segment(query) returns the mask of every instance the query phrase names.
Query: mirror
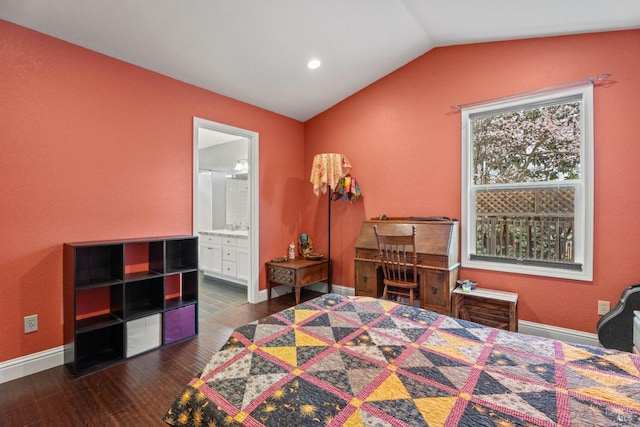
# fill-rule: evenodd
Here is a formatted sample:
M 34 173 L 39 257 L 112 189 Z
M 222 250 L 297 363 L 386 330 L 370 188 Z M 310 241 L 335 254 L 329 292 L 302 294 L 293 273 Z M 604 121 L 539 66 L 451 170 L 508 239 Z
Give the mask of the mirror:
M 198 231 L 205 231 L 225 229 L 248 229 L 250 220 L 248 170 L 248 139 L 207 129 L 201 128 L 199 138 L 199 163 L 198 190 L 199 196 Z

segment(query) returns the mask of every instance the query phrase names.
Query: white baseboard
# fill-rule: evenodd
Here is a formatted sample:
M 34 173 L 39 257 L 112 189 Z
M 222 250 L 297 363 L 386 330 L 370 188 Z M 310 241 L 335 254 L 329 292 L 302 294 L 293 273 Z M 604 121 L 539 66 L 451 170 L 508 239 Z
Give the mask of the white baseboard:
M 355 296 L 355 289 L 352 287 L 348 287 L 340 285 L 332 284 L 332 293 L 344 296 Z M 316 283 L 309 286 L 309 288 L 315 291 L 320 292 L 326 293 L 328 289 L 327 288 L 327 284 L 323 282 L 319 282 L 321 283 Z
M 3 362 L 0 363 L 0 384 L 30 375 L 51 368 L 64 364 L 64 347 L 60 346 L 52 349 L 46 350 Z
M 602 347 L 596 334 L 570 329 L 521 320 L 518 323 L 518 332 L 536 336 L 549 338 L 571 343 L 591 345 L 591 346 Z
M 355 289 L 352 287 L 348 287 L 340 285 L 332 284 L 332 293 L 347 296 L 351 296 L 355 295 Z M 272 287 L 272 299 L 293 292 L 293 287 L 285 285 Z M 327 292 L 327 282 L 318 282 L 305 287 L 314 291 L 325 293 Z M 267 300 L 267 289 L 259 291 L 258 302 L 262 302 Z

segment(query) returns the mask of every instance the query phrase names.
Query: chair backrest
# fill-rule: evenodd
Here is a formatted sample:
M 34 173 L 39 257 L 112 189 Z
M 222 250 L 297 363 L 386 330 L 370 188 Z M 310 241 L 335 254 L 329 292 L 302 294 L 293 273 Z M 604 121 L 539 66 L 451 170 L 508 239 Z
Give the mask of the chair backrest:
M 400 235 L 382 235 L 378 233 L 377 225 L 374 225 L 374 233 L 377 240 L 379 252 L 379 257 L 385 279 L 400 282 L 404 282 L 417 283 L 418 278 L 417 273 L 416 230 L 415 224 L 412 227 L 412 234 Z

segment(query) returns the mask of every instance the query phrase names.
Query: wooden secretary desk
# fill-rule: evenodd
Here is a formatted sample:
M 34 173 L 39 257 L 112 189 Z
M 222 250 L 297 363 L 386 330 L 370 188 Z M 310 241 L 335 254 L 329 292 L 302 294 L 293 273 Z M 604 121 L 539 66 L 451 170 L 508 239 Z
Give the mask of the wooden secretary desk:
M 377 225 L 380 234 L 410 234 L 412 225 L 416 224 L 416 242 L 418 262 L 418 274 L 420 278 L 420 304 L 422 308 L 449 315 L 451 311 L 451 293 L 455 287 L 458 276 L 459 263 L 458 238 L 458 224 L 457 220 L 439 219 L 433 220 L 397 219 L 386 220 L 368 220 L 363 222 L 355 246 L 355 294 L 364 296 L 381 297 L 383 289 L 383 275 L 380 266 L 377 243 L 373 227 Z

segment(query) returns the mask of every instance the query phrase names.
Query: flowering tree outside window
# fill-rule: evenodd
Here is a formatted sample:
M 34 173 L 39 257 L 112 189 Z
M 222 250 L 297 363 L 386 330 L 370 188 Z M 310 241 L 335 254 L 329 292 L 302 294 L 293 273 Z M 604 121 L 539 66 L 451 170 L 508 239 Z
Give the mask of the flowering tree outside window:
M 475 117 L 471 118 L 473 142 L 474 185 L 537 182 L 553 182 L 580 178 L 580 161 L 581 127 L 580 102 L 575 101 L 559 104 L 527 107 L 521 110 Z

